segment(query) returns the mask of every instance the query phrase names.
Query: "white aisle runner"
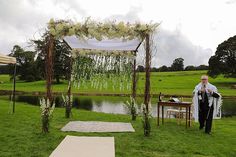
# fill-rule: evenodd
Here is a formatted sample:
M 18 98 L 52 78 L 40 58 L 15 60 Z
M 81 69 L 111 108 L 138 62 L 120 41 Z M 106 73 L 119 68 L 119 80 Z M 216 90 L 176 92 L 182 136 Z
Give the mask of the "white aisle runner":
M 83 132 L 135 132 L 134 128 L 132 127 L 131 123 L 115 122 L 108 122 L 90 121 L 72 121 L 68 123 L 60 130 L 64 131 L 68 131 Z
M 51 154 L 50 157 L 115 157 L 115 150 L 114 141 L 114 137 L 86 137 L 70 136 L 66 136 L 64 139 Z

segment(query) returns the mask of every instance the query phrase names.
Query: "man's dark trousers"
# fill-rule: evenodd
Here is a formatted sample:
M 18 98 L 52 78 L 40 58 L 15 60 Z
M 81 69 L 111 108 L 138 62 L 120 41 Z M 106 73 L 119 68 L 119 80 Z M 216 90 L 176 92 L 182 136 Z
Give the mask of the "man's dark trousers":
M 207 96 L 205 92 L 202 96 L 202 98 L 204 99 L 200 100 L 199 105 L 199 118 L 200 128 L 201 130 L 204 126 L 205 127 L 205 131 L 206 133 L 210 133 L 211 131 L 212 126 L 213 112 L 214 109 L 213 106 L 209 107 L 208 97 Z

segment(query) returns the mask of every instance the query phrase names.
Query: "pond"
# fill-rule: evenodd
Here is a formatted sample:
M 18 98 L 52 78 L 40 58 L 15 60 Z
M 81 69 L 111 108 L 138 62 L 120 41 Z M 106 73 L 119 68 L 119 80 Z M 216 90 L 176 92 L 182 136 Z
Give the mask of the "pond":
M 126 102 L 130 100 L 130 98 L 128 97 L 115 97 L 109 96 L 111 97 L 101 96 L 81 96 L 77 97 L 73 97 L 73 107 L 75 108 L 87 110 L 97 112 L 109 113 L 118 114 L 128 114 L 128 109 L 126 106 Z M 236 99 L 223 99 L 222 114 L 225 117 L 232 116 L 236 115 Z M 38 105 L 39 107 L 39 96 L 17 96 L 15 101 L 22 102 L 26 102 L 33 105 Z M 157 115 L 157 104 L 156 106 L 157 99 L 152 98 L 152 116 L 156 117 Z M 56 107 L 63 107 L 63 101 L 61 97 L 57 96 L 55 99 L 56 103 Z M 137 98 L 137 102 L 139 106 L 139 108 L 142 102 L 142 98 Z M 183 101 L 191 101 L 191 98 L 183 98 Z

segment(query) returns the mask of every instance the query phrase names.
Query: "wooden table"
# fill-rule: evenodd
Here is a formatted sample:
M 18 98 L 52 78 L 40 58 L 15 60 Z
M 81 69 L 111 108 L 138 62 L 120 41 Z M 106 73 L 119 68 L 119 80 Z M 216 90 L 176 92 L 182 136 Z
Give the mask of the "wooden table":
M 190 125 L 191 121 L 191 108 L 192 102 L 175 102 L 163 101 L 159 101 L 157 105 L 157 124 L 159 127 L 160 123 L 159 125 L 160 117 L 160 108 L 161 106 L 162 114 L 162 124 L 164 124 L 164 107 L 166 106 L 179 107 L 186 108 L 186 128 L 189 127 L 190 127 L 191 123 Z

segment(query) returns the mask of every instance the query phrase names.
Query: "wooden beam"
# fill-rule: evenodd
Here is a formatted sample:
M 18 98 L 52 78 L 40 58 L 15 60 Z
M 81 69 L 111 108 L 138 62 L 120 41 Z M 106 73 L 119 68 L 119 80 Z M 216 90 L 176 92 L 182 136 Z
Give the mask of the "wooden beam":
M 145 136 L 149 136 L 151 131 L 151 127 L 149 117 L 149 111 L 150 113 L 149 109 L 150 95 L 150 73 L 151 59 L 150 42 L 150 35 L 148 34 L 147 33 L 145 38 L 146 40 L 145 50 L 146 49 L 145 72 L 145 89 L 144 98 L 144 102 L 146 109 L 144 112 L 144 134 Z
M 138 50 L 138 49 L 142 43 L 144 41 L 142 40 L 136 48 L 135 51 L 136 53 Z
M 136 71 L 136 58 L 135 59 L 134 57 L 133 65 L 133 69 L 132 84 L 132 96 L 135 100 L 136 96 L 136 88 L 137 84 Z M 136 57 L 136 52 L 135 53 L 135 57 Z
M 65 116 L 66 118 L 70 118 L 71 112 L 71 101 L 74 101 L 72 100 L 71 99 L 71 87 L 72 79 L 71 78 L 72 74 L 71 76 L 72 71 L 72 67 L 73 63 L 72 64 L 73 59 L 72 61 L 72 55 L 70 58 L 70 62 L 69 67 L 70 65 L 68 80 L 68 92 L 67 90 L 68 101 L 65 108 L 66 108 L 65 112 Z
M 146 42 L 146 46 L 145 48 L 146 52 L 145 65 L 145 86 L 144 99 L 144 103 L 146 106 L 147 111 L 149 111 L 148 105 L 150 100 L 150 75 L 151 59 L 150 44 L 150 36 L 148 33 L 145 38 Z
M 52 35 L 50 34 L 48 38 L 48 48 L 46 56 L 45 66 L 46 78 L 46 91 L 47 89 L 46 95 L 46 99 L 49 99 L 50 102 L 52 102 L 52 88 L 53 72 L 53 59 L 54 43 L 54 39 Z
M 63 39 L 63 42 L 68 46 L 70 50 L 72 50 L 71 46 Z

